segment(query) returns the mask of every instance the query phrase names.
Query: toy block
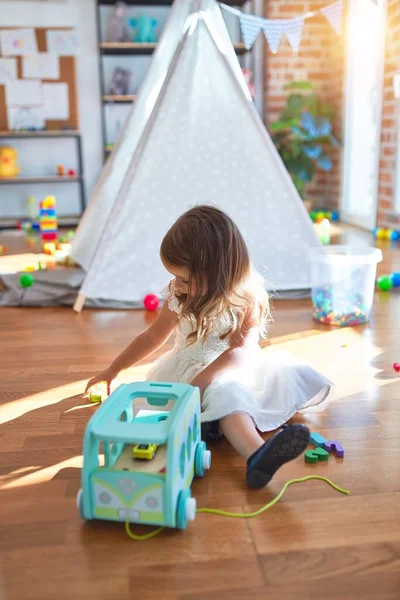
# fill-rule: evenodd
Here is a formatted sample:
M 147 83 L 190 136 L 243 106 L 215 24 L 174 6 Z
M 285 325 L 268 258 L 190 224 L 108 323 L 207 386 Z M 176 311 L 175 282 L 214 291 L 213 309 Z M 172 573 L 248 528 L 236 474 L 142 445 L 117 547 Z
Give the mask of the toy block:
M 93 393 L 90 393 L 89 396 L 89 401 L 92 403 L 101 403 L 102 401 L 102 394 L 97 392 Z
M 311 432 L 310 437 L 310 441 L 314 446 L 319 447 L 323 447 L 324 443 L 327 443 L 327 441 L 322 435 L 317 432 Z
M 305 462 L 313 464 L 317 463 L 319 461 L 327 461 L 329 458 L 329 452 L 320 447 L 311 450 L 307 450 L 305 453 L 304 458 L 305 458 Z
M 331 441 L 324 443 L 323 447 L 326 451 L 335 453 L 336 457 L 341 458 L 345 457 L 344 456 L 344 450 L 341 444 L 337 441 Z
M 55 231 L 54 233 L 44 232 L 42 235 L 42 240 L 45 241 L 50 241 L 57 240 L 57 234 Z

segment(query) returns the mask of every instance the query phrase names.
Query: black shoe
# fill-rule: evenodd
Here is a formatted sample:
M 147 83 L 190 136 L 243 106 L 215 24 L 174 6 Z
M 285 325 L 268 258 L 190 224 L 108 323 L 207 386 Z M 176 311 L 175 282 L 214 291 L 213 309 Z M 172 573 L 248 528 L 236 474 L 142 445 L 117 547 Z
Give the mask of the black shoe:
M 284 464 L 294 459 L 304 452 L 309 444 L 310 432 L 306 426 L 299 424 L 286 426 L 271 438 L 264 443 L 247 461 L 247 472 L 246 476 L 249 487 L 259 489 L 263 487 L 268 483 L 279 468 Z

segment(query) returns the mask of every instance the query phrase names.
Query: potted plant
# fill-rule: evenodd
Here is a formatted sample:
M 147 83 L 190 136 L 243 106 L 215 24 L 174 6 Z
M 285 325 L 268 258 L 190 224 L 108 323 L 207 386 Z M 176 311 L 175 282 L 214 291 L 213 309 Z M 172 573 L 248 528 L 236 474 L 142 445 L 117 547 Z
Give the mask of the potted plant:
M 335 147 L 340 147 L 340 141 L 332 134 L 333 128 L 332 121 L 335 115 L 334 107 L 321 101 L 316 94 L 312 83 L 306 81 L 302 82 L 292 82 L 284 88 L 293 91 L 287 98 L 285 106 L 278 119 L 270 125 L 272 138 L 283 161 L 301 197 L 305 200 L 305 194 L 306 184 L 312 181 L 318 169 L 328 172 L 332 169 L 331 151 Z

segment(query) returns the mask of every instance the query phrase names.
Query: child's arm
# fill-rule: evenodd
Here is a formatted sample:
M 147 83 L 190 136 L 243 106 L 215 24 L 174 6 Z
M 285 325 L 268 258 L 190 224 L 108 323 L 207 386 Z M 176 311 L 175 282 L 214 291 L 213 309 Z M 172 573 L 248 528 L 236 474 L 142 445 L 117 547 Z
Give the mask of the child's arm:
M 249 314 L 246 318 L 241 329 L 236 331 L 230 338 L 229 348 L 224 352 L 215 360 L 206 367 L 201 373 L 192 380 L 191 385 L 199 387 L 202 396 L 204 391 L 212 382 L 223 374 L 227 370 L 240 368 L 244 364 L 246 355 L 248 352 L 249 341 L 254 345 L 254 338 L 258 343 L 259 335 L 259 329 L 257 319 L 253 314 Z
M 95 384 L 103 381 L 107 382 L 107 390 L 110 394 L 110 383 L 117 376 L 120 371 L 137 363 L 148 356 L 163 345 L 169 338 L 176 326 L 177 322 L 177 314 L 169 309 L 167 301 L 165 302 L 160 314 L 155 322 L 146 330 L 137 336 L 133 341 L 112 363 L 106 370 L 91 379 L 86 386 L 86 392 Z

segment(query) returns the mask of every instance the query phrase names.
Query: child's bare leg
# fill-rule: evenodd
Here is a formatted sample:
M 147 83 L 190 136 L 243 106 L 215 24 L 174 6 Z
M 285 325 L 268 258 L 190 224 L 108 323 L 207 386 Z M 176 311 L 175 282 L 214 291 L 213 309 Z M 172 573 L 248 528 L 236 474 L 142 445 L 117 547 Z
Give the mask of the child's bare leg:
M 282 465 L 300 455 L 307 448 L 310 435 L 308 428 L 303 425 L 296 424 L 287 426 L 265 442 L 258 433 L 251 417 L 244 413 L 237 413 L 225 417 L 220 420 L 220 427 L 222 432 L 235 449 L 246 459 L 247 465 L 246 479 L 249 486 L 253 488 L 260 488 L 265 486 Z
M 253 419 L 247 413 L 237 413 L 226 416 L 220 420 L 220 428 L 225 437 L 239 454 L 247 460 L 254 452 L 264 444 L 264 440 L 259 434 L 255 427 Z

